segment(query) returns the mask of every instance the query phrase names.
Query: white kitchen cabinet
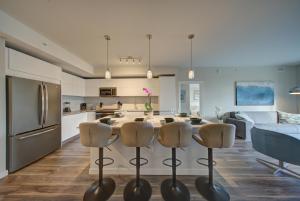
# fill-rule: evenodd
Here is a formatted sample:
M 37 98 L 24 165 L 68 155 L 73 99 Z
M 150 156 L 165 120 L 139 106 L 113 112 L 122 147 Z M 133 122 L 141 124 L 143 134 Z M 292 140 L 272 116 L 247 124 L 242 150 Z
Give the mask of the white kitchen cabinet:
M 12 76 L 20 77 L 30 79 L 60 84 L 61 76 L 61 67 L 59 67 L 44 61 L 28 55 L 12 49 L 8 48 L 6 48 L 5 52 L 7 60 L 6 65 L 6 74 Z
M 62 95 L 75 96 L 85 96 L 85 79 L 83 79 L 79 77 L 63 72 L 62 75 L 61 86 L 62 84 Z
M 95 97 L 99 96 L 99 88 L 102 87 L 116 87 L 117 89 L 117 96 L 145 96 L 147 95 L 143 92 L 143 88 L 149 88 L 152 92 L 152 96 L 159 96 L 159 79 L 145 79 L 141 78 L 135 79 L 137 78 L 134 78 L 130 79 L 112 79 L 108 80 L 102 79 L 87 79 L 86 82 L 86 96 L 90 96 Z
M 88 114 L 85 112 L 83 113 L 74 114 L 63 116 L 62 119 L 62 142 L 71 138 L 79 134 L 79 124 L 87 121 Z
M 86 79 L 85 82 L 85 92 L 86 96 L 91 97 L 98 97 L 99 95 L 99 88 L 101 84 L 100 83 L 100 79 Z
M 176 99 L 177 101 L 176 88 L 176 81 L 175 76 L 163 76 L 159 77 L 160 92 L 159 95 L 159 106 L 161 111 L 176 111 L 177 109 L 177 104 Z

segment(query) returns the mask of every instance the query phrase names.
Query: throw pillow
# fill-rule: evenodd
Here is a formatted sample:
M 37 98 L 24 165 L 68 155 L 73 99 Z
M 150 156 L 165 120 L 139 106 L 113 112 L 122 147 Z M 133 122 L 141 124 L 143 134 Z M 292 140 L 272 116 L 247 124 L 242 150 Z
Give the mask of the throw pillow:
M 289 113 L 278 111 L 279 117 L 279 123 L 295 124 L 300 124 L 300 114 L 295 114 Z
M 254 120 L 249 117 L 246 113 L 241 113 L 243 112 L 235 114 L 236 118 L 239 120 L 244 120 L 250 122 L 253 126 L 255 124 Z

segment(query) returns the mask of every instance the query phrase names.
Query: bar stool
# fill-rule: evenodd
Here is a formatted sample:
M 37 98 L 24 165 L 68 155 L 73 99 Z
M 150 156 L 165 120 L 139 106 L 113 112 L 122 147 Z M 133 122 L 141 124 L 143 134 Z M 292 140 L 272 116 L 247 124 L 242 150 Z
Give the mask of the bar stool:
M 235 133 L 236 127 L 231 124 L 208 124 L 203 126 L 199 130 L 199 134 L 193 135 L 193 138 L 200 144 L 208 148 L 208 161 L 209 177 L 203 176 L 197 178 L 196 183 L 196 187 L 199 193 L 205 198 L 210 201 L 229 201 L 230 197 L 226 190 L 225 190 L 223 186 L 217 183 L 214 183 L 213 178 L 213 148 L 229 148 L 233 146 L 235 139 Z
M 110 165 L 115 161 L 111 158 L 103 157 L 103 148 L 108 146 L 117 140 L 118 135 L 112 135 L 112 129 L 109 125 L 101 123 L 91 122 L 86 122 L 79 125 L 80 133 L 80 138 L 81 144 L 87 147 L 95 147 L 99 148 L 99 159 L 95 161 L 99 168 L 99 180 L 94 182 L 87 190 L 84 195 L 83 201 L 104 201 L 108 200 L 113 193 L 115 189 L 115 183 L 113 179 L 109 178 L 103 178 L 103 166 Z M 109 164 L 103 164 L 104 159 L 110 160 Z
M 163 146 L 172 148 L 172 158 L 164 159 L 163 164 L 167 166 L 172 167 L 172 179 L 167 179 L 162 182 L 161 186 L 161 190 L 162 196 L 165 201 L 190 201 L 190 194 L 188 188 L 180 181 L 176 179 L 176 167 L 183 163 L 178 159 L 176 157 L 176 148 L 188 147 L 191 142 L 192 138 L 192 128 L 190 124 L 183 122 L 174 122 L 165 125 L 161 127 L 159 133 L 158 140 Z M 172 165 L 167 164 L 168 160 L 172 160 Z
M 130 181 L 126 186 L 124 190 L 123 196 L 125 201 L 147 201 L 151 198 L 152 190 L 150 183 L 144 179 L 140 179 L 140 166 L 146 165 L 149 161 L 145 158 L 140 157 L 140 148 L 148 146 L 152 142 L 154 138 L 154 129 L 151 123 L 145 122 L 129 122 L 122 125 L 121 130 L 121 140 L 123 144 L 129 147 L 136 147 L 136 157 L 129 161 L 130 164 L 136 166 L 136 178 Z M 141 160 L 143 161 L 141 164 Z

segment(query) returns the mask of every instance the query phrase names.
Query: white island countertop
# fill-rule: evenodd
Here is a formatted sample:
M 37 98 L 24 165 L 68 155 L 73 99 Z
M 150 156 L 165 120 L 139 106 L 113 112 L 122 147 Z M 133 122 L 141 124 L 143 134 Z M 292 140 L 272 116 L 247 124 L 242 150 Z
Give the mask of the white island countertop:
M 110 157 L 114 159 L 115 163 L 109 166 L 104 166 L 104 174 L 119 175 L 135 175 L 135 166 L 129 165 L 129 160 L 135 157 L 135 148 L 129 147 L 122 144 L 120 138 L 109 147 L 109 149 L 104 149 L 104 157 Z M 182 149 L 178 148 L 177 151 L 177 158 L 182 161 L 182 165 L 177 167 L 177 175 L 200 175 L 207 174 L 207 167 L 197 164 L 196 161 L 199 158 L 207 158 L 207 149 L 196 142 L 193 139 L 191 145 Z M 147 148 L 141 148 L 141 157 L 147 158 L 149 162 L 147 165 L 141 167 L 141 175 L 171 175 L 171 168 L 163 165 L 162 161 L 167 158 L 171 158 L 171 148 L 164 147 L 156 140 Z M 176 117 L 168 115 L 164 116 L 151 116 L 153 117 L 130 115 L 125 115 L 124 117 L 118 118 L 111 118 L 113 131 L 115 134 L 119 134 L 122 125 L 127 122 L 134 121 L 135 118 L 140 117 L 144 117 L 146 122 L 151 122 L 155 129 L 157 134 L 161 125 L 160 120 L 162 120 L 166 117 L 172 117 L 175 121 L 179 121 L 183 122 L 188 120 L 188 117 Z M 98 159 L 98 148 L 91 148 L 91 157 L 90 174 L 97 174 L 99 170 L 94 160 Z M 202 120 L 202 124 L 196 125 L 192 125 L 193 129 L 193 133 L 197 133 L 199 128 L 203 125 L 210 122 Z

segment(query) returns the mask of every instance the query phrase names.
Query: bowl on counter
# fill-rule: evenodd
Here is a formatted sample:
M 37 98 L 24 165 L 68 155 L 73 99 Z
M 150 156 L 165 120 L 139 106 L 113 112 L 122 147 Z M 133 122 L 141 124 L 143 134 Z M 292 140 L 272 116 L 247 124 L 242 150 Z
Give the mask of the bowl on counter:
M 112 124 L 111 118 L 102 118 L 98 120 L 101 121 L 99 122 L 110 125 Z
M 135 120 L 133 121 L 140 122 L 144 121 L 144 118 L 140 117 L 142 118 L 135 118 Z
M 124 117 L 124 114 L 120 112 L 115 112 L 113 116 L 115 118 L 120 118 Z
M 174 122 L 174 118 L 168 117 L 166 117 L 165 120 L 166 123 L 170 123 Z
M 201 124 L 202 120 L 201 118 L 196 117 L 192 117 L 191 116 L 190 121 L 192 125 L 196 125 Z
M 182 117 L 187 117 L 189 115 L 186 113 L 179 113 L 179 115 L 177 116 Z

